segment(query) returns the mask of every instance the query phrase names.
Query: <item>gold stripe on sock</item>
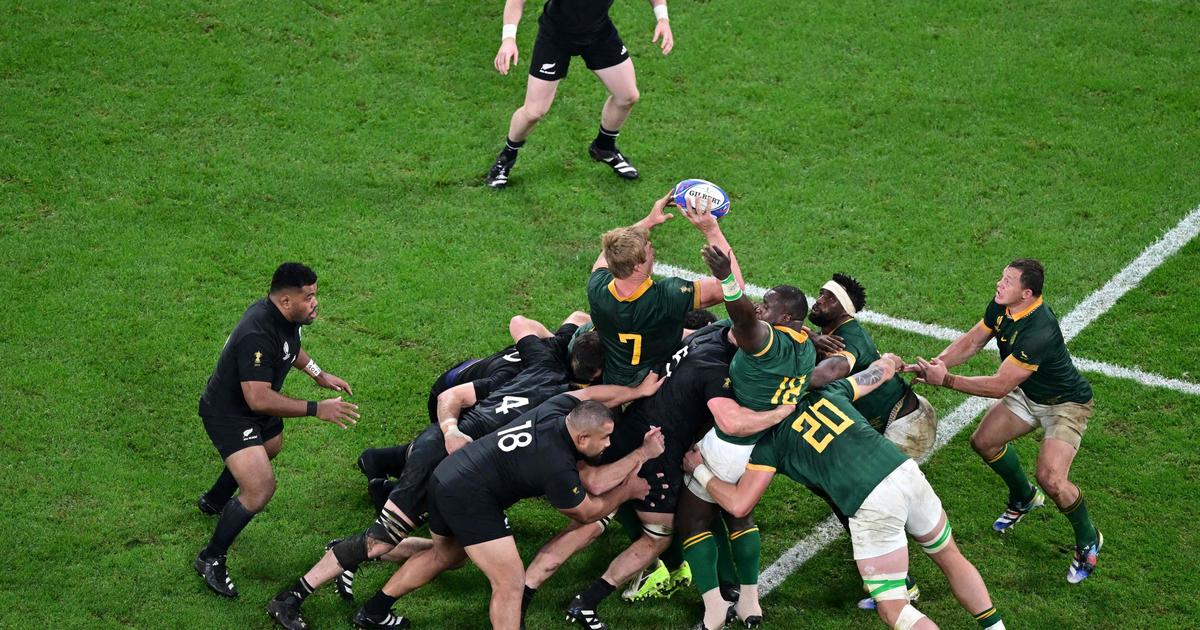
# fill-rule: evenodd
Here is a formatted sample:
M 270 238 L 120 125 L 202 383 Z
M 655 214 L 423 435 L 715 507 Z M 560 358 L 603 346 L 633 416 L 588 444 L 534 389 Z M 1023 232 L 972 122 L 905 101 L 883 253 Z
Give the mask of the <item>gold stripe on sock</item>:
M 731 532 L 729 536 L 729 540 L 731 541 L 751 532 L 759 531 L 759 527 L 755 527 L 735 532 Z
M 683 549 L 687 549 L 713 536 L 712 532 L 704 532 L 691 538 L 690 538 L 682 544 Z
M 996 455 L 989 459 L 985 459 L 986 464 L 992 464 L 1000 460 L 1006 453 L 1009 447 L 1007 442 L 1002 450 Z

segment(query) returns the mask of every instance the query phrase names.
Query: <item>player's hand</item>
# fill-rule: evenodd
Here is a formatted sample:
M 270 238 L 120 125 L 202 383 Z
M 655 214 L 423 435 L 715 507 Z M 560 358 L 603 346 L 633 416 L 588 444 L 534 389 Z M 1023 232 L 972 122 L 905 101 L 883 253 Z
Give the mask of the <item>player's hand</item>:
M 702 257 L 709 268 L 713 276 L 719 280 L 723 281 L 731 275 L 731 261 L 728 255 L 718 248 L 712 245 L 705 245 L 702 249 Z
M 472 437 L 455 428 L 446 433 L 444 440 L 447 455 L 449 455 L 473 441 Z
M 674 214 L 667 212 L 666 208 L 674 205 L 673 200 L 673 189 L 663 197 L 655 201 L 648 215 L 639 222 L 639 225 L 648 229 L 652 229 L 661 224 L 674 217 Z
M 645 433 L 641 449 L 645 460 L 655 459 L 665 451 L 665 439 L 662 433 L 661 427 L 655 426 Z
M 693 197 L 688 197 L 686 201 L 686 207 L 682 209 L 684 216 L 704 234 L 710 234 L 719 230 L 716 218 L 710 213 L 713 206 L 713 199 L 706 199 L 702 202 Z
M 315 378 L 315 382 L 320 386 L 335 391 L 344 392 L 348 395 L 353 395 L 350 385 L 344 380 L 328 372 L 322 372 L 319 376 Z
M 317 408 L 317 417 L 322 420 L 336 424 L 343 429 L 347 429 L 346 422 L 352 425 L 356 424 L 360 416 L 357 412 L 358 406 L 352 403 L 343 401 L 342 397 L 339 397 L 320 401 Z
M 660 472 L 655 475 L 655 480 L 650 484 L 650 490 L 647 495 L 643 500 L 651 507 L 656 507 L 657 503 L 666 500 L 667 492 L 670 488 L 670 484 L 664 482 L 665 474 Z
M 494 66 L 501 75 L 508 75 L 510 67 L 518 63 L 519 55 L 516 40 L 512 38 L 507 38 L 502 40 L 501 44 L 494 60 Z
M 662 41 L 660 45 L 664 56 L 669 54 L 673 48 L 673 36 L 669 21 L 668 19 L 659 19 L 657 22 L 652 40 L 652 44 L 658 42 L 661 36 Z
M 695 469 L 704 462 L 698 447 L 694 445 L 684 456 L 682 463 L 682 466 L 685 473 L 692 474 Z
M 895 372 L 899 373 L 905 370 L 906 364 L 903 359 L 893 353 L 888 352 L 883 354 L 882 354 L 880 358 L 890 361 L 893 365 Z
M 657 373 L 650 371 L 644 378 L 642 382 L 637 386 L 636 391 L 639 398 L 647 397 L 656 393 L 662 386 L 665 381 Z
M 649 494 L 650 488 L 650 484 L 644 479 L 638 476 L 636 469 L 627 476 L 623 483 L 627 493 L 627 500 L 640 500 L 644 498 Z
M 942 361 L 936 358 L 928 361 L 922 358 L 918 357 L 917 362 L 920 376 L 915 380 L 922 383 L 937 386 L 943 385 L 947 375 L 948 369 Z
M 843 339 L 839 336 L 833 335 L 816 334 L 811 337 L 815 349 L 821 356 L 828 356 L 836 354 L 842 351 L 845 347 Z

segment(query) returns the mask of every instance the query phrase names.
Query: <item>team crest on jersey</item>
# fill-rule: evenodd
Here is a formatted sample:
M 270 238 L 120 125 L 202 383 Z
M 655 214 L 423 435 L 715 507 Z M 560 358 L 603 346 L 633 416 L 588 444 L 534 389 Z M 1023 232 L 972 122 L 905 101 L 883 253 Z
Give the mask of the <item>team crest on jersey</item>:
M 694 290 L 693 289 L 691 285 L 684 285 L 686 286 L 681 286 L 680 289 L 681 293 L 690 293 Z
M 998 330 L 1003 320 L 1004 315 L 999 315 L 996 317 L 995 324 L 995 329 L 997 329 Z
M 731 385 L 731 379 L 728 377 L 726 377 L 722 386 L 723 389 L 730 389 Z
M 291 357 L 290 352 L 289 345 L 286 340 L 283 345 L 283 353 L 282 361 L 287 362 Z
M 576 495 L 577 495 L 581 492 L 580 491 L 579 487 L 573 487 L 572 489 L 572 493 Z
M 256 351 L 254 354 L 254 367 L 261 367 L 262 355 L 262 351 Z
M 1021 351 L 1020 353 L 1022 360 L 1028 361 L 1029 359 L 1025 351 Z

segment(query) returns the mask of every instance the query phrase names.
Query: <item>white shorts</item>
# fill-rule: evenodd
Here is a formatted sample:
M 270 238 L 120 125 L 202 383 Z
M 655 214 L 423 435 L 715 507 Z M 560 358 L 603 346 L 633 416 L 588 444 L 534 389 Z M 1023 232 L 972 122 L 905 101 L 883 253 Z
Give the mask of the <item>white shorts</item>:
M 718 436 L 715 429 L 710 429 L 698 443 L 700 451 L 708 468 L 712 471 L 717 478 L 730 483 L 736 484 L 745 471 L 753 450 L 754 444 L 741 445 L 728 442 Z M 716 503 L 712 496 L 689 475 L 687 479 L 688 489 L 699 498 L 710 503 Z
M 938 420 L 937 414 L 927 399 L 918 394 L 917 398 L 919 403 L 918 408 L 907 415 L 897 418 L 889 423 L 884 433 L 884 437 L 895 444 L 907 456 L 918 461 L 924 459 L 932 450 L 936 435 Z
M 1094 400 L 1084 404 L 1069 402 L 1052 405 L 1045 405 L 1037 403 L 1028 398 L 1021 388 L 1017 386 L 1001 400 L 1001 404 L 1020 419 L 1035 428 L 1044 428 L 1044 439 L 1055 438 L 1071 444 L 1078 451 L 1082 438 L 1093 410 Z
M 943 511 L 941 502 L 914 461 L 909 459 L 882 480 L 867 497 L 849 521 L 854 560 L 864 560 L 884 555 L 893 551 L 907 547 L 906 532 L 914 536 L 923 536 L 931 533 L 940 521 Z

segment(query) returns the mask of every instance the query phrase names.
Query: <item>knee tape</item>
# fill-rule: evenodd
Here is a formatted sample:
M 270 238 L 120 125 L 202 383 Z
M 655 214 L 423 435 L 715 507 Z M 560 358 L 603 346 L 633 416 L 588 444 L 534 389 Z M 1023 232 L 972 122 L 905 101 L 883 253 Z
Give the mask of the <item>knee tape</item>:
M 941 531 L 933 538 L 927 542 L 920 543 L 923 551 L 927 554 L 931 555 L 939 552 L 946 548 L 952 538 L 952 529 L 947 519 Z
M 910 604 L 906 604 L 899 615 L 893 628 L 896 630 L 910 630 L 915 627 L 918 622 L 926 616 Z
M 365 534 L 360 534 L 343 539 L 330 548 L 343 571 L 356 571 L 359 565 L 368 559 L 367 539 Z
M 673 528 L 669 525 L 642 523 L 642 529 L 647 535 L 659 538 L 665 538 L 673 536 Z
M 374 539 L 394 546 L 411 533 L 412 529 L 397 513 L 385 507 L 379 514 L 372 526 L 367 530 L 366 534 Z
M 863 580 L 864 588 L 869 596 L 877 601 L 884 600 L 899 600 L 908 601 L 907 589 L 905 581 L 906 573 L 890 573 L 865 576 Z

